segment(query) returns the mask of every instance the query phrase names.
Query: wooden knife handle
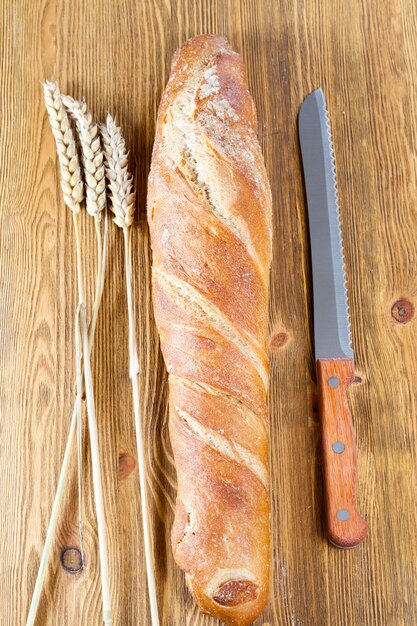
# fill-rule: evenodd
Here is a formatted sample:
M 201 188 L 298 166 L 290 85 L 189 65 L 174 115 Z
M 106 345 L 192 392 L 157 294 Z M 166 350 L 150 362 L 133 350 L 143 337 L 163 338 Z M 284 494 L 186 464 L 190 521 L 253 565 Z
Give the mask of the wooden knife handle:
M 352 418 L 347 401 L 347 389 L 354 379 L 354 359 L 321 359 L 317 361 L 320 418 L 321 418 L 327 529 L 329 539 L 336 547 L 351 548 L 361 543 L 367 533 L 368 525 L 356 510 L 357 454 Z

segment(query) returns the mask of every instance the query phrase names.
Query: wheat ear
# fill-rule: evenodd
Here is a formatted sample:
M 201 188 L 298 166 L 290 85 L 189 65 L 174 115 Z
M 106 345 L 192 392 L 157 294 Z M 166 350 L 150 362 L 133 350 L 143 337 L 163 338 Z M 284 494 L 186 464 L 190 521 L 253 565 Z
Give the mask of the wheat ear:
M 55 82 L 51 81 L 46 81 L 43 86 L 45 103 L 52 131 L 55 138 L 58 158 L 60 167 L 61 185 L 65 202 L 70 209 L 78 213 L 80 209 L 80 204 L 84 198 L 84 188 L 81 175 L 81 170 L 74 135 L 71 126 L 69 118 L 61 100 L 61 94 Z
M 114 222 L 121 228 L 127 228 L 132 224 L 134 215 L 135 205 L 135 194 L 133 190 L 133 178 L 128 169 L 128 155 L 126 149 L 125 141 L 120 129 L 111 115 L 107 115 L 106 124 L 101 125 L 101 130 L 105 160 L 105 172 L 108 182 L 110 192 L 111 208 L 114 214 Z
M 159 622 L 151 535 L 149 524 L 147 486 L 145 468 L 145 459 L 138 377 L 139 369 L 133 307 L 131 250 L 129 232 L 133 220 L 135 205 L 135 195 L 133 191 L 133 179 L 128 170 L 128 157 L 124 139 L 120 129 L 113 118 L 108 114 L 106 122 L 101 128 L 105 158 L 106 174 L 110 191 L 111 203 L 111 208 L 114 214 L 114 222 L 123 230 L 125 255 L 125 272 L 128 308 L 129 336 L 130 374 L 132 389 L 138 457 L 140 487 L 146 566 L 152 625 L 159 626 Z
M 101 214 L 106 208 L 106 187 L 104 158 L 98 125 L 93 122 L 92 115 L 87 110 L 85 101 L 79 101 L 67 95 L 63 95 L 62 100 L 66 108 L 71 114 L 75 120 L 81 146 L 86 190 L 86 208 L 88 213 L 95 218 L 95 225 L 97 241 L 98 261 L 98 271 L 96 285 L 96 295 L 90 325 L 91 335 L 94 335 L 98 312 L 98 306 L 101 296 L 104 283 L 104 277 L 100 280 L 103 253 L 101 252 L 106 245 L 106 236 L 102 245 L 100 225 Z M 105 235 L 107 230 L 106 224 Z
M 75 120 L 82 150 L 82 156 L 86 188 L 86 206 L 87 212 L 98 220 L 100 220 L 101 212 L 106 206 L 106 192 L 105 169 L 103 161 L 103 154 L 99 132 L 98 125 L 93 122 L 91 113 L 87 112 L 86 102 L 76 100 L 70 96 L 62 95 L 62 100 L 66 108 L 71 114 Z

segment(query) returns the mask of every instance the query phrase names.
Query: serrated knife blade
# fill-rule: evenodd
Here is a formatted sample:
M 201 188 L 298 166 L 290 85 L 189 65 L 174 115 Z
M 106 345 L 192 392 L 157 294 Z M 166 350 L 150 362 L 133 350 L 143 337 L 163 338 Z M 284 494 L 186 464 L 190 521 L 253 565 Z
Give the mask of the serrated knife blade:
M 308 209 L 312 261 L 315 349 L 321 426 L 326 506 L 327 530 L 330 541 L 338 547 L 346 548 L 355 547 L 364 539 L 368 528 L 367 524 L 358 513 L 356 506 L 357 457 L 353 423 L 348 404 L 347 389 L 354 379 L 353 351 L 351 345 L 349 316 L 334 155 L 329 116 L 323 90 L 317 89 L 308 96 L 302 105 L 299 116 L 299 133 Z
M 323 91 L 319 88 L 309 95 L 302 105 L 299 117 L 299 129 L 308 207 L 313 277 L 314 329 L 316 359 L 325 358 L 353 358 L 353 351 L 351 345 L 350 328 L 343 249 L 341 234 L 334 155 L 329 118 Z

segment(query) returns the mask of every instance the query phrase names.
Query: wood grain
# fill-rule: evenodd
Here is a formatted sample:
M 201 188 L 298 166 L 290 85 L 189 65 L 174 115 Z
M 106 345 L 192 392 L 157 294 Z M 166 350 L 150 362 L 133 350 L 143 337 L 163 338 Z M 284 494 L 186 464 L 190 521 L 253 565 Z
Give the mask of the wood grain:
M 167 387 L 150 302 L 150 248 L 145 216 L 146 183 L 158 104 L 174 50 L 186 38 L 200 32 L 221 32 L 244 57 L 260 120 L 259 131 L 274 196 L 274 255 L 270 309 L 271 379 L 270 387 L 273 566 L 271 602 L 256 626 L 395 626 L 416 624 L 417 328 L 412 305 L 406 323 L 398 322 L 399 299 L 417 305 L 417 6 L 413 0 L 380 3 L 376 0 L 140 0 L 4 0 L 1 13 L 0 252 L 0 529 L 0 626 L 24 625 L 58 477 L 74 395 L 73 336 L 76 295 L 71 221 L 59 191 L 54 145 L 42 103 L 41 80 L 55 77 L 63 90 L 87 100 L 96 117 L 112 111 L 124 128 L 132 156 L 138 193 L 138 217 L 134 229 L 137 311 L 147 458 L 161 612 L 164 626 L 215 626 L 216 621 L 198 614 L 168 546 L 176 480 L 167 433 Z M 358 507 L 370 524 L 369 536 L 357 550 L 339 551 L 325 537 L 316 381 L 312 347 L 312 308 L 307 223 L 295 118 L 304 97 L 320 85 L 324 89 L 330 111 L 335 148 L 357 371 L 363 382 L 350 388 L 349 400 L 355 421 L 359 466 Z M 128 364 L 122 241 L 117 228 L 111 228 L 108 276 L 93 355 L 101 451 L 103 459 L 115 625 L 149 624 Z M 61 565 L 60 554 L 66 547 L 77 547 L 75 466 L 63 508 L 38 625 L 100 624 L 97 536 L 91 488 L 89 447 L 85 448 L 86 570 L 71 574 Z M 89 252 L 86 265 L 90 290 L 94 282 L 94 224 L 84 218 L 82 234 Z
M 321 427 L 323 478 L 327 535 L 332 543 L 339 548 L 352 548 L 358 546 L 364 539 L 368 530 L 367 522 L 358 514 L 356 501 L 357 483 L 357 451 L 352 418 L 347 397 L 347 390 L 354 380 L 354 359 L 335 358 L 333 359 L 318 359 L 317 364 L 317 377 L 319 404 L 319 416 Z

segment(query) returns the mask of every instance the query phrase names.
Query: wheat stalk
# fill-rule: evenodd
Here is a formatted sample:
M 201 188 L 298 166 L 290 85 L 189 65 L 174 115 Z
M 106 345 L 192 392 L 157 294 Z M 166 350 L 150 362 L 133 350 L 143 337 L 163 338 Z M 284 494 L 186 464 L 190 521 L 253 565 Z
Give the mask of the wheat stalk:
M 55 531 L 64 488 L 70 465 L 70 458 L 77 422 L 79 435 L 78 446 L 78 459 L 80 518 L 80 534 L 81 550 L 83 555 L 81 512 L 81 429 L 81 399 L 83 392 L 81 373 L 81 355 L 78 325 L 81 324 L 81 333 L 87 405 L 93 462 L 93 478 L 98 524 L 103 600 L 103 617 L 105 624 L 111 624 L 111 616 L 106 535 L 98 447 L 94 397 L 93 391 L 90 358 L 98 312 L 103 291 L 107 242 L 107 214 L 105 210 L 104 242 L 101 238 L 100 221 L 100 213 L 105 207 L 105 194 L 103 154 L 97 150 L 97 139 L 92 135 L 92 153 L 83 151 L 84 167 L 88 158 L 93 162 L 97 170 L 95 178 L 97 182 L 95 187 L 87 176 L 87 203 L 91 212 L 95 219 L 98 253 L 98 262 L 96 290 L 91 322 L 87 332 L 81 252 L 78 223 L 78 215 L 84 195 L 80 166 L 74 137 L 66 110 L 62 102 L 63 97 L 55 83 L 48 80 L 44 85 L 45 102 L 56 144 L 61 176 L 61 184 L 65 203 L 72 210 L 76 242 L 79 302 L 76 317 L 76 369 L 77 391 L 65 452 L 38 573 L 27 620 L 27 626 L 33 626 L 39 604 L 49 556 Z M 104 192 L 99 189 L 104 183 Z M 96 189 L 96 198 L 91 190 Z M 100 177 L 100 157 L 102 175 Z M 98 132 L 96 125 L 96 137 Z
M 81 243 L 79 235 L 78 222 L 74 214 L 74 228 L 76 239 L 78 282 L 81 328 L 81 333 L 83 346 L 85 387 L 92 462 L 94 495 L 95 499 L 98 533 L 103 605 L 103 618 L 105 624 L 111 624 L 112 619 L 109 578 L 107 540 L 98 439 L 97 423 L 91 373 L 90 352 L 91 347 L 88 337 L 86 318 L 84 288 L 84 279 L 82 271 Z M 97 124 L 93 123 L 91 114 L 87 110 L 85 102 L 78 101 L 69 96 L 62 96 L 62 100 L 65 106 L 75 119 L 82 151 L 86 189 L 86 210 L 94 218 L 98 249 L 98 268 L 96 294 L 95 301 L 100 300 L 104 281 L 104 273 L 102 273 L 102 250 L 100 222 L 102 212 L 106 206 L 106 192 L 104 158 Z M 93 307 L 92 319 L 90 325 L 93 335 L 97 320 L 98 307 Z
M 62 103 L 60 91 L 54 81 L 46 81 L 43 86 L 44 99 L 52 131 L 55 138 L 57 154 L 60 167 L 61 186 L 65 203 L 75 216 L 80 210 L 80 205 L 84 198 L 84 187 L 81 176 L 81 170 L 74 136 L 66 109 Z M 62 465 L 43 550 L 27 619 L 26 626 L 33 626 L 40 600 L 49 557 L 51 550 L 64 488 L 70 465 L 70 457 L 77 423 L 79 422 L 80 398 L 76 398 Z M 77 356 L 76 370 L 79 365 Z
M 129 335 L 130 375 L 132 385 L 135 425 L 138 456 L 140 488 L 145 551 L 146 566 L 152 625 L 159 626 L 159 621 L 151 537 L 148 512 L 148 501 L 145 468 L 145 458 L 138 379 L 139 370 L 132 292 L 132 274 L 131 251 L 129 232 L 133 220 L 135 205 L 135 195 L 133 191 L 133 179 L 128 170 L 128 156 L 123 136 L 112 115 L 107 115 L 106 125 L 101 125 L 101 131 L 105 156 L 106 174 L 110 191 L 111 201 L 111 208 L 115 216 L 113 221 L 123 230 L 125 255 L 125 273 L 128 309 Z
M 107 227 L 106 194 L 104 159 L 98 127 L 93 121 L 91 113 L 89 113 L 85 102 L 76 100 L 68 95 L 61 95 L 62 102 L 75 120 L 82 152 L 82 158 L 86 190 L 86 210 L 95 220 L 95 229 L 97 245 L 97 272 L 95 297 L 89 329 L 89 351 L 91 352 L 104 283 L 105 261 L 107 241 Z M 80 517 L 79 523 L 80 529 L 80 543 L 81 551 L 83 555 L 82 504 L 83 500 L 82 491 L 82 423 L 81 412 L 78 412 L 78 471 L 79 477 L 78 482 L 79 488 L 78 492 Z M 100 221 L 103 209 L 105 214 L 104 242 L 102 241 Z M 78 393 L 83 393 L 85 387 L 81 385 L 78 389 Z
M 81 559 L 81 567 L 83 570 L 85 563 L 84 539 L 83 524 L 83 500 L 82 477 L 82 404 L 83 382 L 82 354 L 80 320 L 80 306 L 77 306 L 75 318 L 75 337 L 76 369 L 76 396 L 74 404 L 74 410 L 77 415 L 77 451 L 78 491 L 79 532 Z
M 81 244 L 77 214 L 73 212 L 73 218 L 76 246 L 79 303 L 80 309 L 81 332 L 84 364 L 85 389 L 91 453 L 94 495 L 96 510 L 101 577 L 104 625 L 112 624 L 112 618 L 109 577 L 107 539 L 101 473 L 96 415 L 90 357 L 90 349 L 88 337 L 84 291 L 84 281 L 82 267 Z

